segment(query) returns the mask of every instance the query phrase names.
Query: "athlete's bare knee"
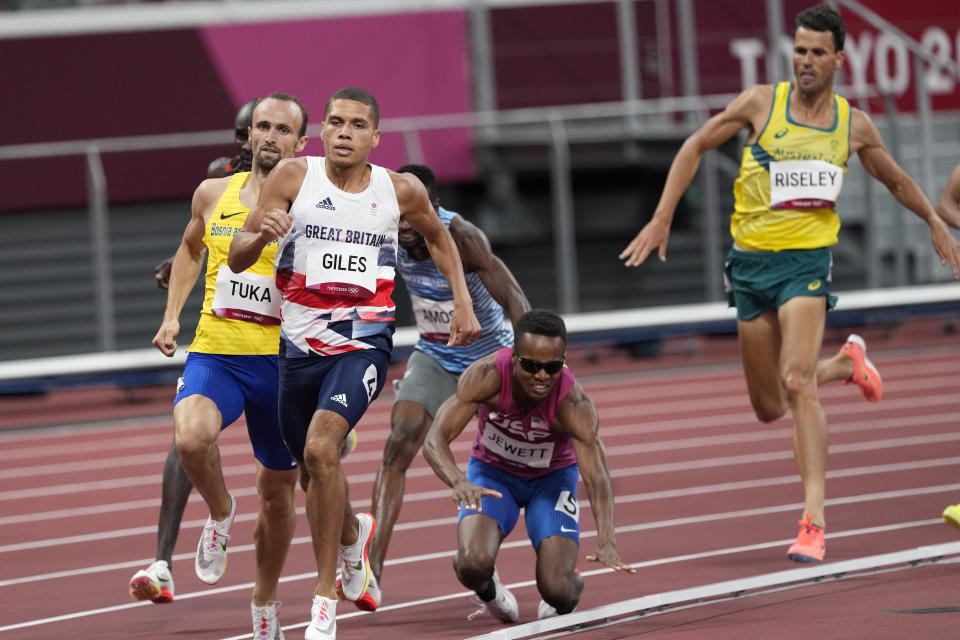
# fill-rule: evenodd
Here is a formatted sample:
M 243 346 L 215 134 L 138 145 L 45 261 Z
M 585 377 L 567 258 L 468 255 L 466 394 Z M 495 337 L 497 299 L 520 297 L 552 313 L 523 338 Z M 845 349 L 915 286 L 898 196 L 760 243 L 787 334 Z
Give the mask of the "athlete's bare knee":
M 326 439 L 315 438 L 307 441 L 304 448 L 304 465 L 311 479 L 323 482 L 321 479 L 330 475 L 339 467 L 339 448 Z
M 185 461 L 190 462 L 207 457 L 216 444 L 216 436 L 213 437 L 201 429 L 194 429 L 187 427 L 176 429 L 175 443 L 178 455 L 181 462 Z
M 538 581 L 537 587 L 544 601 L 555 608 L 561 614 L 570 613 L 576 606 L 579 599 L 579 594 L 575 586 L 571 580 L 553 580 L 549 581 Z
M 389 436 L 384 450 L 383 461 L 383 466 L 405 473 L 409 467 L 419 450 L 419 432 L 417 426 L 404 423 L 399 423 L 393 427 Z
M 759 421 L 766 423 L 774 422 L 783 416 L 788 408 L 786 404 L 760 401 L 754 401 L 753 408 Z
M 468 548 L 459 550 L 454 562 L 455 569 L 462 582 L 466 584 L 475 584 L 489 579 L 493 576 L 495 558 L 484 552 L 477 550 Z
M 288 482 L 284 479 L 279 479 L 266 485 L 262 485 L 258 487 L 260 510 L 268 519 L 283 518 L 290 513 L 293 507 L 293 490 L 296 478 L 292 477 L 293 482 Z
M 786 371 L 781 376 L 781 380 L 788 402 L 791 406 L 802 399 L 817 396 L 817 388 L 815 372 Z

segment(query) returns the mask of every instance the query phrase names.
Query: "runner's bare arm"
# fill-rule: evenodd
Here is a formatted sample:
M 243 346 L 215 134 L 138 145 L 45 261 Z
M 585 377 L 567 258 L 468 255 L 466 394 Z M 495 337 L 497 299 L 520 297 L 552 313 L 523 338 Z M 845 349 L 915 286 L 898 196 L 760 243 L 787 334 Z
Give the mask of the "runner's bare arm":
M 450 445 L 463 431 L 466 426 L 475 415 L 480 404 L 484 402 L 496 402 L 503 381 L 496 366 L 496 354 L 490 354 L 472 363 L 464 372 L 458 381 L 457 392 L 442 404 L 427 434 L 423 448 L 424 456 L 438 477 L 453 489 L 453 501 L 467 509 L 479 509 L 481 496 L 502 497 L 499 492 L 478 487 L 469 481 L 456 463 Z
M 512 322 L 516 322 L 522 314 L 530 309 L 530 305 L 523 291 L 513 274 L 500 258 L 493 254 L 488 238 L 480 229 L 460 216 L 456 216 L 450 224 L 450 231 L 459 250 L 465 271 L 476 273 L 495 301 L 503 307 Z
M 202 270 L 206 247 L 203 239 L 208 218 L 227 185 L 227 179 L 208 179 L 201 183 L 195 191 L 191 206 L 191 217 L 187 224 L 179 246 L 174 256 L 171 268 L 166 306 L 161 326 L 151 343 L 167 356 L 173 356 L 177 349 L 176 336 L 179 332 L 179 315 Z
M 960 229 L 960 164 L 958 164 L 951 173 L 944 189 L 940 196 L 936 206 L 936 210 L 939 216 L 952 227 Z
M 257 203 L 247 216 L 243 227 L 232 239 L 228 257 L 228 265 L 233 273 L 240 273 L 255 264 L 266 245 L 288 233 L 292 223 L 289 210 L 299 191 L 307 171 L 307 161 L 305 157 L 282 159 L 269 174 L 261 188 Z
M 481 328 L 473 312 L 472 301 L 465 282 L 461 260 L 456 245 L 447 229 L 437 216 L 422 183 L 412 174 L 400 174 L 390 173 L 397 196 L 401 214 L 410 225 L 423 236 L 431 257 L 451 287 L 454 299 L 454 312 L 451 320 L 449 346 L 470 344 L 479 337 Z
M 164 289 L 168 288 L 169 282 L 174 256 L 170 256 L 154 267 L 155 275 L 155 279 L 159 288 Z M 218 158 L 211 162 L 208 168 L 206 177 L 209 179 L 227 177 L 227 167 L 231 161 L 230 158 Z
M 560 428 L 571 435 L 580 473 L 585 485 L 597 528 L 597 548 L 586 558 L 600 563 L 617 571 L 636 574 L 636 570 L 622 560 L 617 551 L 614 519 L 614 500 L 604 446 L 598 435 L 598 416 L 595 405 L 577 382 L 558 408 L 557 418 Z
M 960 244 L 950 234 L 946 224 L 936 213 L 926 197 L 911 177 L 902 169 L 888 152 L 876 127 L 867 114 L 858 109 L 853 109 L 851 140 L 851 152 L 857 152 L 862 164 L 869 174 L 885 185 L 890 192 L 901 204 L 927 223 L 930 228 L 932 243 L 943 264 L 949 264 L 956 280 L 960 274 Z
M 665 261 L 670 228 L 677 205 L 696 173 L 703 154 L 727 141 L 747 126 L 759 132 L 773 100 L 773 87 L 769 85 L 756 85 L 742 92 L 720 113 L 713 116 L 684 142 L 671 164 L 661 197 L 651 219 L 619 255 L 627 267 L 638 266 L 656 249 L 660 260 Z

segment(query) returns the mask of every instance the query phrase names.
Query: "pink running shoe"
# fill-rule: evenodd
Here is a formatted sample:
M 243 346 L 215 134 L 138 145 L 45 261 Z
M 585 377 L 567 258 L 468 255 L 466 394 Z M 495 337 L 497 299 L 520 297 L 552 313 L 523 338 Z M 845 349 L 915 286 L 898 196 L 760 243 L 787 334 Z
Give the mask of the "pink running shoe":
M 788 550 L 788 557 L 795 562 L 806 563 L 818 563 L 822 561 L 825 551 L 825 534 L 822 528 L 813 524 L 810 518 L 805 514 L 805 520 L 798 521 L 800 528 L 797 540 Z
M 851 378 L 843 383 L 848 384 L 854 383 L 859 386 L 864 396 L 871 402 L 879 402 L 883 394 L 883 384 L 882 379 L 878 371 L 871 361 L 866 356 L 866 347 L 864 339 L 856 334 L 851 334 L 847 339 L 841 350 L 845 354 L 850 357 L 854 365 L 854 372 Z

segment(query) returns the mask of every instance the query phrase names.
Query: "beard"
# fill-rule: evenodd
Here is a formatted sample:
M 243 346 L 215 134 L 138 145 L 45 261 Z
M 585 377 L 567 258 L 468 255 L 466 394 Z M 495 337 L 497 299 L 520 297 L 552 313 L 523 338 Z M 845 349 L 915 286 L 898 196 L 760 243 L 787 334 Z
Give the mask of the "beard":
M 276 156 L 266 156 L 262 155 L 258 155 L 258 161 L 257 163 L 260 168 L 267 170 L 271 170 L 278 164 L 282 157 L 278 155 Z

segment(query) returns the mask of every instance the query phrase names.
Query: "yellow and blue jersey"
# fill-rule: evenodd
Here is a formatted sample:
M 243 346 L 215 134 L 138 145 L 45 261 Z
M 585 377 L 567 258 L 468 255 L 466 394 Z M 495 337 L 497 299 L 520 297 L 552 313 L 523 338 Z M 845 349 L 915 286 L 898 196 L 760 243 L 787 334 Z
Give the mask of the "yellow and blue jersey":
M 208 251 L 204 301 L 194 340 L 188 350 L 192 352 L 225 355 L 277 355 L 279 342 L 279 296 L 273 282 L 276 241 L 266 246 L 255 264 L 238 276 L 231 273 L 226 264 L 232 238 L 242 229 L 249 210 L 240 201 L 239 193 L 250 172 L 241 172 L 231 176 L 227 187 L 206 224 L 203 239 Z

